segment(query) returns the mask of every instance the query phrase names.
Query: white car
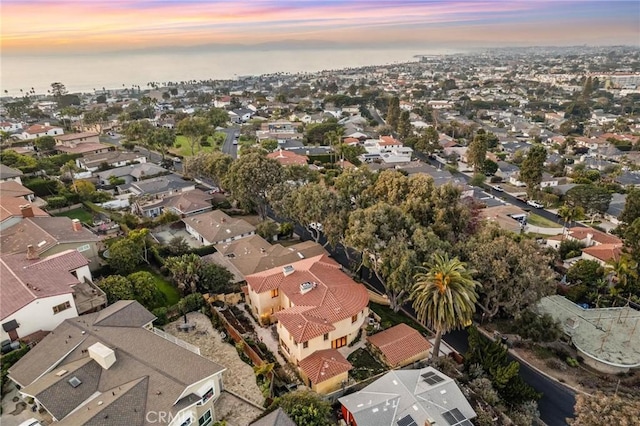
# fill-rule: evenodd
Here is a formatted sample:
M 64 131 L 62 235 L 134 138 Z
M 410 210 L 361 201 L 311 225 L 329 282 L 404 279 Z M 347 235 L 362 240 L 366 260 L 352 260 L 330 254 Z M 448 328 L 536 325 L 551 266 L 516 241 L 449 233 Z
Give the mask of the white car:
M 491 186 L 492 189 L 499 192 L 503 192 L 505 190 L 499 185 L 494 185 L 496 186 Z
M 18 426 L 42 426 L 42 424 L 36 418 L 32 418 L 20 423 L 20 425 Z
M 530 200 L 529 199 L 526 203 L 531 206 L 539 209 L 545 207 L 542 204 L 536 201 Z

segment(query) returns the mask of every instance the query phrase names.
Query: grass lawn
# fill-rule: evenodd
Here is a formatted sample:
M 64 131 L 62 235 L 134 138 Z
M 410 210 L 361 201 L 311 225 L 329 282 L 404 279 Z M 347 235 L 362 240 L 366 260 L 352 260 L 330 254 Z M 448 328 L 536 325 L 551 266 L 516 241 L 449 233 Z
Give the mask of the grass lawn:
M 196 154 L 199 152 L 209 152 L 219 150 L 226 137 L 226 134 L 222 132 L 216 132 L 213 136 L 209 136 L 207 140 L 210 144 L 210 146 L 203 146 L 199 148 L 197 146 L 195 149 Z M 176 137 L 176 145 L 180 144 L 180 147 L 172 147 L 169 151 L 174 154 L 183 157 L 191 156 L 191 149 L 188 138 L 184 136 L 180 135 Z
M 529 225 L 547 228 L 562 228 L 561 225 L 553 221 L 547 219 L 541 216 L 531 213 L 528 217 L 527 221 Z
M 160 274 L 151 268 L 147 267 L 141 269 L 152 274 L 154 278 L 157 288 L 164 294 L 166 301 L 166 307 L 172 306 L 178 303 L 181 298 L 180 294 L 178 290 L 173 284 Z
M 348 356 L 347 360 L 353 364 L 353 368 L 348 374 L 357 381 L 360 381 L 368 378 L 387 370 L 387 368 L 372 356 L 370 352 L 363 348 L 358 349 Z
M 93 223 L 93 216 L 91 212 L 81 207 L 79 208 L 55 214 L 54 216 L 61 217 L 67 217 L 73 219 L 77 219 L 84 223 L 91 224 Z
M 426 330 L 422 326 L 411 318 L 407 316 L 402 312 L 394 312 L 389 307 L 374 303 L 370 303 L 369 307 L 373 311 L 381 318 L 381 324 L 384 328 L 388 328 L 397 324 L 404 323 L 422 332 Z

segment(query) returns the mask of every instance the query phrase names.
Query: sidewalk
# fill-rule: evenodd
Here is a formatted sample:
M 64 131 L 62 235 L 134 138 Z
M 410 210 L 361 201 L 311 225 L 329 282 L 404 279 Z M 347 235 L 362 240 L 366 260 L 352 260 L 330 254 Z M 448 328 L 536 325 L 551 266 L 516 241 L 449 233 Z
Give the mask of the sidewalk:
M 525 228 L 525 232 L 530 233 L 528 232 L 534 233 L 553 236 L 556 235 L 561 235 L 563 232 L 563 228 L 546 228 L 533 225 L 526 225 Z

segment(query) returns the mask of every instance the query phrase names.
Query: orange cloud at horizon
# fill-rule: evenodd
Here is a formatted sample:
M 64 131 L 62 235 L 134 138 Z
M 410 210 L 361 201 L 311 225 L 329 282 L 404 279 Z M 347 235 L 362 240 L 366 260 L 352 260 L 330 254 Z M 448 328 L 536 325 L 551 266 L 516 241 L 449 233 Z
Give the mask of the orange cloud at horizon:
M 597 42 L 638 44 L 638 17 L 624 11 L 611 16 L 613 4 L 634 10 L 631 2 L 586 2 L 587 6 L 599 4 L 602 14 L 596 6 L 585 7 L 574 17 L 570 10 L 571 2 L 529 1 L 388 1 L 362 0 L 309 1 L 229 0 L 204 2 L 196 0 L 137 1 L 123 0 L 3 0 L 1 42 L 3 52 L 10 53 L 125 50 L 167 46 L 188 46 L 213 43 L 222 44 L 251 44 L 289 40 L 314 40 L 335 42 L 372 43 L 386 42 L 415 43 L 426 41 L 437 43 L 505 43 L 552 44 Z

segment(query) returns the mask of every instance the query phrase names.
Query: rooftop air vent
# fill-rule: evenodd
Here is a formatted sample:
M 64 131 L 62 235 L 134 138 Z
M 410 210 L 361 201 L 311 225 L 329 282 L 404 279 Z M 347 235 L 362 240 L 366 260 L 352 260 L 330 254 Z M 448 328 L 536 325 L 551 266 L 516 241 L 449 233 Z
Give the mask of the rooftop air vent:
M 304 283 L 300 284 L 300 293 L 303 294 L 304 294 L 310 291 L 317 286 L 315 282 L 302 282 Z
M 291 275 L 295 270 L 293 266 L 292 265 L 288 265 L 283 267 L 283 273 L 285 277 Z
M 68 380 L 68 383 L 74 388 L 76 388 L 82 384 L 81 380 L 74 376 Z

